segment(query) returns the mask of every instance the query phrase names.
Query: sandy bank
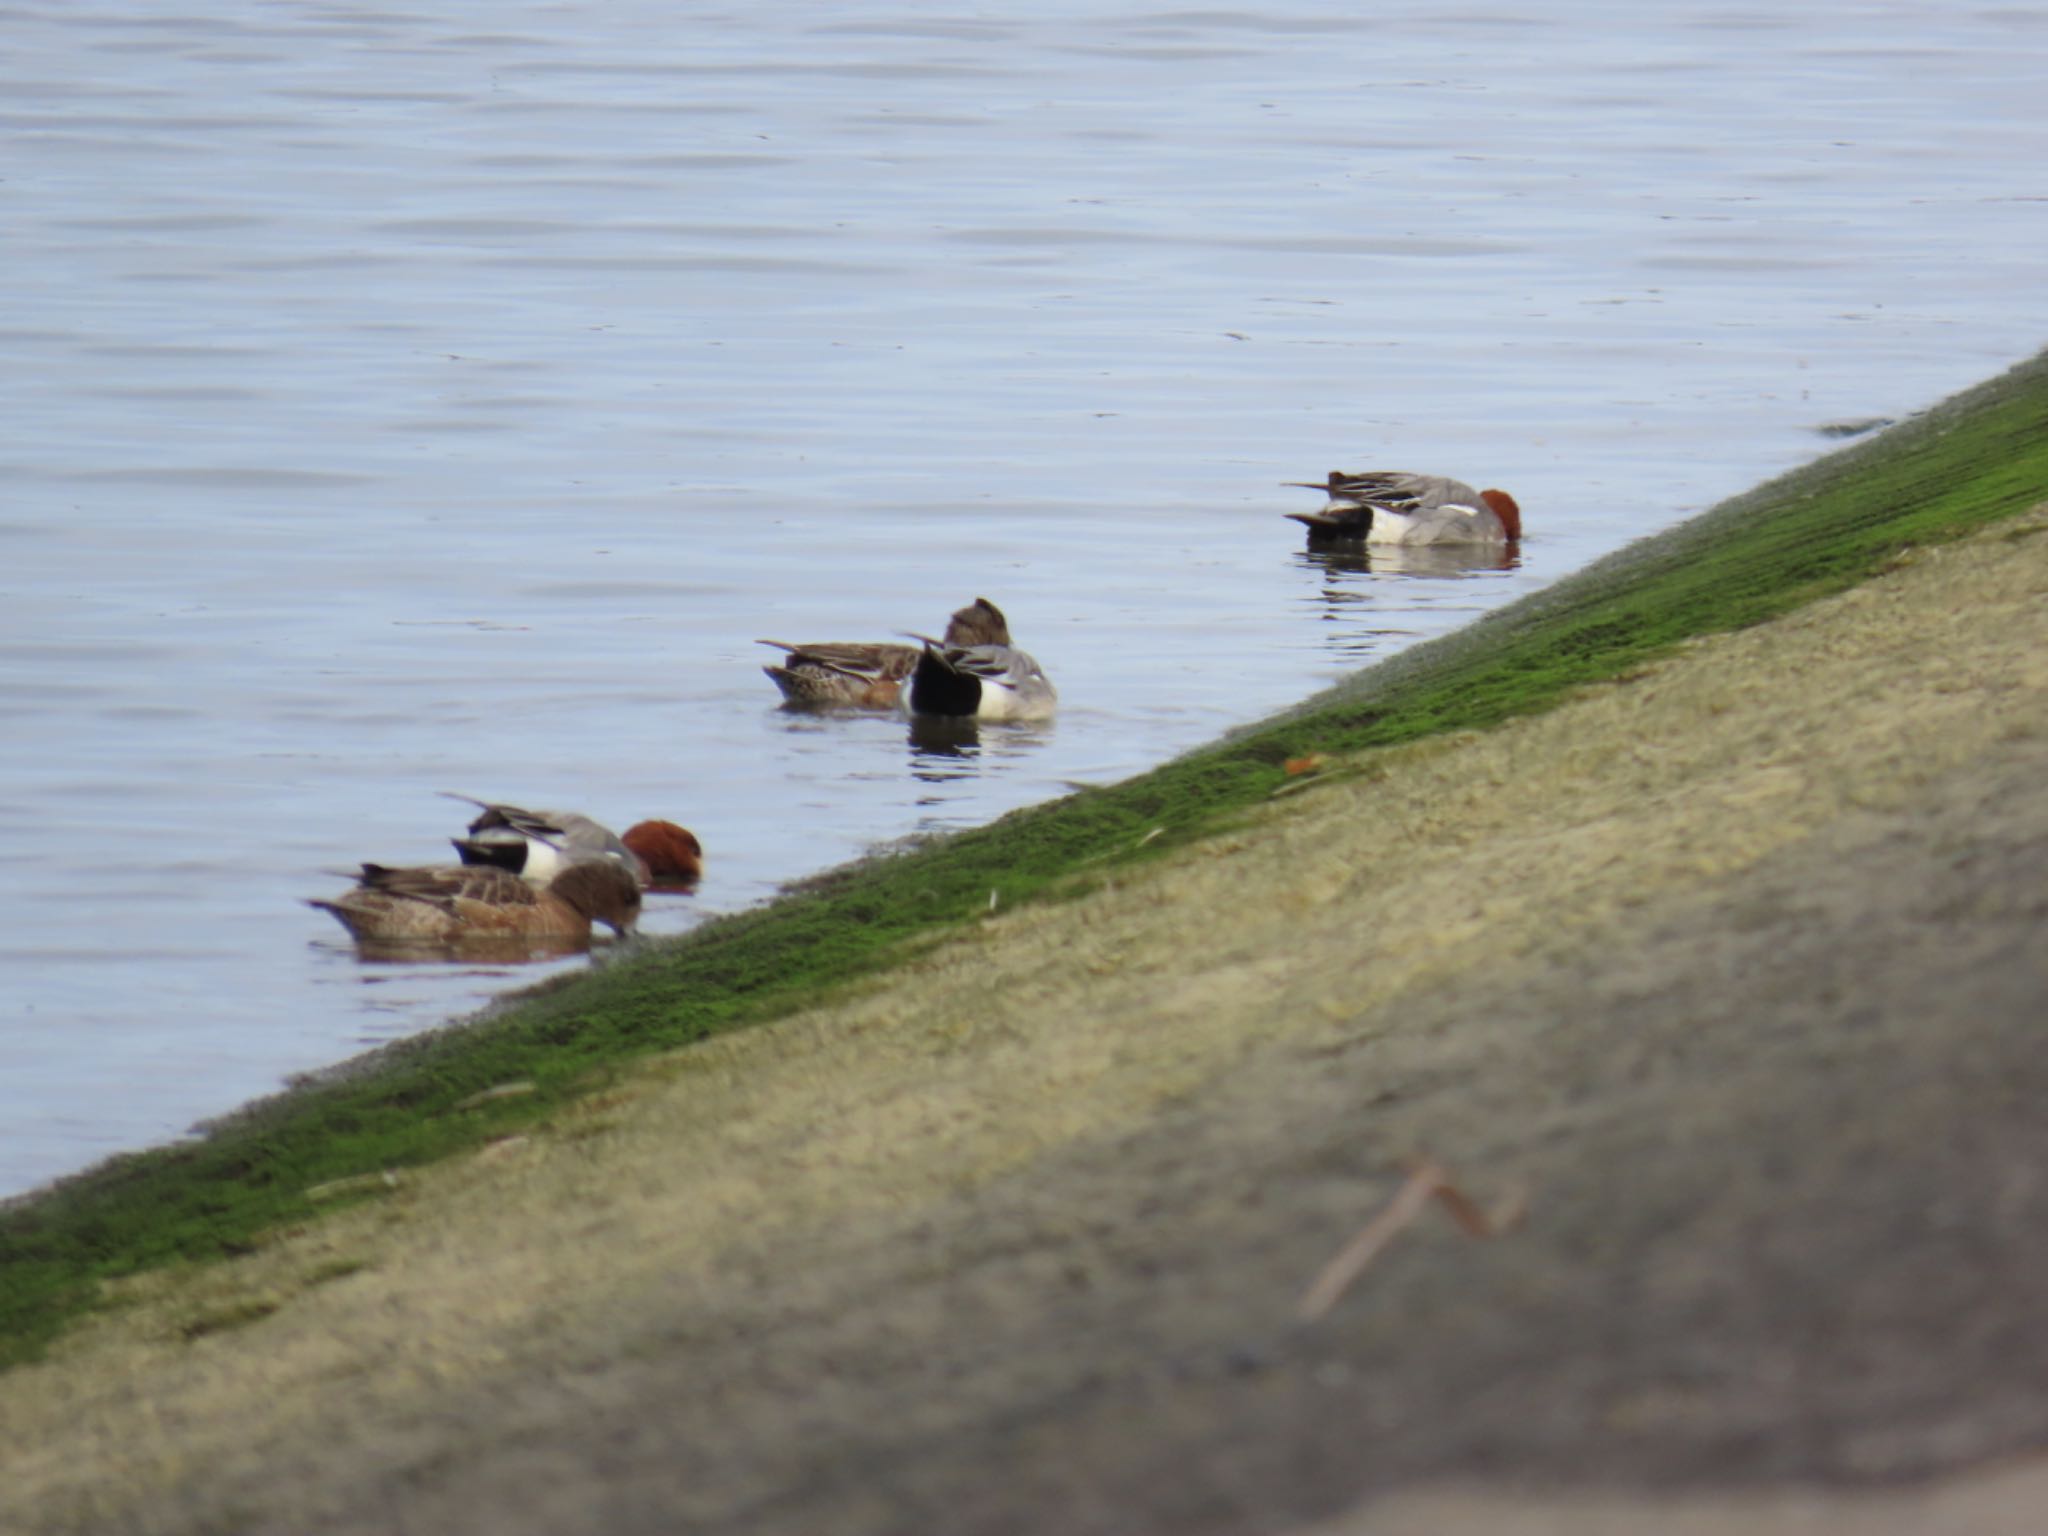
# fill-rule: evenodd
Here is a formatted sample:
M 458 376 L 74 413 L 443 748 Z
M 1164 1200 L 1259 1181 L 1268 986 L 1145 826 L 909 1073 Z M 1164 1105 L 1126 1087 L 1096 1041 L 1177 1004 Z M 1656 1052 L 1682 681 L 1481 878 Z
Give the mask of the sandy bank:
M 2048 520 L 2037 512 L 1764 627 L 1720 637 L 1536 719 L 1330 764 L 1318 782 L 1100 893 L 994 917 L 831 1007 L 668 1055 L 531 1135 L 402 1181 L 388 1199 L 278 1239 L 236 1264 L 133 1281 L 126 1302 L 4 1382 L 0 1529 L 38 1531 L 1272 1530 L 1369 1502 L 1343 1529 L 1397 1529 L 1420 1506 L 1492 1529 L 1476 1480 L 1587 1498 L 1930 1477 L 2048 1443 L 2048 1332 L 2036 1300 L 2048 1262 L 2048 1053 L 2039 1049 L 2048 973 Z M 1517 1180 L 1534 1195 L 1524 1230 L 1483 1244 L 1432 1218 L 1412 1231 L 1319 1323 L 1293 1317 L 1302 1286 L 1394 1189 L 1402 1157 L 1426 1147 L 1484 1195 Z

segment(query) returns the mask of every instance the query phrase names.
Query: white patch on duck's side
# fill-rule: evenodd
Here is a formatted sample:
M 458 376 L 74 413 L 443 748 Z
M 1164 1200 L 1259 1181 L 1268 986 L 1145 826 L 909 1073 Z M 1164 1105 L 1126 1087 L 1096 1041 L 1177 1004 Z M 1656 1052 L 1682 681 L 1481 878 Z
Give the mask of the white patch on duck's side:
M 973 712 L 955 717 L 991 721 L 1017 721 L 1049 718 L 1057 711 L 1057 693 L 1034 659 L 1024 652 L 1005 646 L 972 646 L 942 652 L 934 646 L 924 666 L 937 665 L 932 658 L 947 657 L 946 668 L 978 685 Z M 897 706 L 907 715 L 945 718 L 928 707 L 919 709 L 919 688 L 915 680 L 901 692 Z
M 1043 694 L 1028 698 L 1013 689 L 984 679 L 975 718 L 994 721 L 1037 719 L 1050 717 L 1055 711 L 1056 699 L 1049 684 L 1045 685 Z
M 543 889 L 572 862 L 565 852 L 548 841 L 508 827 L 497 827 L 473 834 L 467 843 L 472 846 L 507 850 L 508 858 L 516 851 L 520 861 L 516 873 L 527 883 Z M 464 862 L 475 862 L 465 849 Z M 458 839 L 458 849 L 464 846 Z
M 1048 718 L 1056 712 L 1057 692 L 1033 657 L 1013 648 L 1007 648 L 1002 653 L 1007 664 L 1004 671 L 994 678 L 984 677 L 977 717 L 988 720 L 1023 720 Z
M 551 843 L 537 838 L 527 837 L 526 861 L 521 876 L 528 882 L 545 888 L 558 875 L 568 868 L 574 862 L 563 850 Z
M 1491 510 L 1458 503 L 1445 503 L 1428 513 L 1412 515 L 1376 506 L 1366 542 L 1388 544 L 1474 543 L 1505 543 L 1505 536 Z

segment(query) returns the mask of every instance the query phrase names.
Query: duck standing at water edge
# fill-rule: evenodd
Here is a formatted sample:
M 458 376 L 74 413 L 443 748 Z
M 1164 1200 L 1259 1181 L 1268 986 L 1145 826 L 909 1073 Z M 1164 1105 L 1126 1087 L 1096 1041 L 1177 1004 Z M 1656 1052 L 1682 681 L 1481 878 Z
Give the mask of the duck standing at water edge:
M 1479 490 L 1449 477 L 1393 472 L 1331 472 L 1325 482 L 1289 482 L 1326 493 L 1328 503 L 1316 512 L 1285 514 L 1306 526 L 1311 548 L 1338 542 L 1396 545 L 1468 544 L 1493 545 L 1510 543 L 1521 538 L 1520 510 L 1512 495 L 1497 489 Z
M 1012 646 L 1004 614 L 985 598 L 977 598 L 974 604 L 956 614 L 944 641 L 916 635 L 923 647 L 901 699 L 904 710 L 913 716 L 1002 720 L 1029 720 L 1049 718 L 1057 707 L 1057 692 L 1033 657 Z

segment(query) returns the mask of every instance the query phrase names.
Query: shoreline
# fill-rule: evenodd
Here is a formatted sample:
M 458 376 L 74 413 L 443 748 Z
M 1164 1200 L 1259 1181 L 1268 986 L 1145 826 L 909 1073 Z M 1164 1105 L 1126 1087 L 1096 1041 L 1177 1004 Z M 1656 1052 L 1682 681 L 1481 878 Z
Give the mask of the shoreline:
M 2041 1085 L 2016 1014 L 2042 1001 L 2036 848 L 2048 845 L 2048 518 L 2010 513 L 2048 490 L 2040 465 L 1991 461 L 1974 534 L 1886 560 L 1884 574 L 1795 608 L 1837 565 L 1752 594 L 1776 615 L 1626 659 L 1539 711 L 1471 661 L 1657 569 L 1706 579 L 1714 526 L 1610 562 L 1422 655 L 1412 653 L 1294 714 L 1099 798 L 1126 807 L 1103 859 L 1037 877 L 1045 899 L 922 930 L 767 1026 L 685 1038 L 636 1062 L 578 1052 L 588 996 L 657 1009 L 662 961 L 554 986 L 481 1031 L 524 1028 L 558 1057 L 553 1084 L 459 1109 L 485 1088 L 457 1042 L 422 1046 L 381 1112 L 428 1118 L 439 1161 L 346 1167 L 328 1196 L 279 1124 L 366 1111 L 338 1089 L 310 1090 L 236 1128 L 272 1150 L 242 1173 L 286 1186 L 264 1231 L 217 1237 L 232 1259 L 130 1269 L 40 1363 L 16 1366 L 0 1426 L 14 1462 L 0 1509 L 30 1530 L 196 1530 L 242 1509 L 241 1529 L 543 1529 L 552 1478 L 629 1532 L 692 1516 L 709 1528 L 883 1529 L 943 1510 L 951 1529 L 1013 1529 L 1025 1509 L 1115 1507 L 1119 1529 L 1270 1529 L 1483 1467 L 1591 1489 L 1899 1480 L 1969 1466 L 2048 1441 L 2044 1340 L 2018 1284 L 2046 1258 L 2048 1178 L 2028 1132 Z M 1484 1197 L 1520 1178 L 1536 1191 L 1526 1233 L 1475 1244 L 1423 1223 L 1319 1326 L 1290 1321 L 1299 1288 L 1426 1148 Z M 821 882 L 828 914 L 972 849 L 1043 837 L 1047 813 L 1024 813 L 937 851 Z M 1487 725 L 1372 744 L 1409 690 L 1449 680 Z M 1323 772 L 1290 780 L 1273 752 L 1322 752 Z
M 2048 1444 L 2047 1344 L 2031 1282 L 2048 1256 L 2048 1172 L 2039 1143 L 2042 856 L 2048 849 L 2048 508 L 1772 624 L 1717 638 L 1539 717 L 1386 752 L 1088 896 L 994 917 L 830 1004 L 659 1057 L 569 1111 L 221 1263 L 138 1277 L 40 1364 L 16 1368 L 1 1416 L 0 1523 L 25 1531 L 544 1531 L 573 1511 L 611 1531 L 1086 1528 L 1091 1507 L 1135 1531 L 1283 1530 L 1363 1498 L 1459 1509 L 1502 1479 L 1556 1489 L 1568 1507 L 1679 1499 L 1751 1510 L 1772 1486 L 1866 1508 L 1870 1486 L 1933 1477 Z M 1386 1200 L 1417 1151 L 1437 1156 L 1483 1204 L 1516 1183 L 1531 1192 L 1526 1226 L 1488 1243 L 1424 1219 L 1316 1323 L 1294 1316 L 1309 1278 Z

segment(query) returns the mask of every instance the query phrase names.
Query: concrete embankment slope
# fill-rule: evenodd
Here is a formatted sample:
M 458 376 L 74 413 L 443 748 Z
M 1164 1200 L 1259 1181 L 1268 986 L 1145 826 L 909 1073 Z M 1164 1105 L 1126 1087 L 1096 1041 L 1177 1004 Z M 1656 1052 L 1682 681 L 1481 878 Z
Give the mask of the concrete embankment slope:
M 1965 1475 L 2048 1445 L 2048 1140 L 2040 1132 L 2048 1069 L 2048 517 L 2037 511 L 1906 557 L 1851 591 L 1666 654 L 1497 727 L 1360 750 L 1331 727 L 1327 763 L 1171 848 L 1047 902 L 952 929 L 792 1017 L 629 1064 L 477 1151 L 397 1176 L 380 1199 L 271 1232 L 233 1262 L 139 1274 L 38 1361 L 0 1377 L 0 1529 L 31 1531 L 1096 1531 L 1449 1530 L 1640 1528 L 1644 1500 L 1679 1500 L 1702 1532 L 1911 1517 L 1987 1532 L 2048 1487 L 2027 1465 Z M 1482 1242 L 1427 1211 L 1318 1319 L 1298 1316 L 1301 1294 L 1427 1151 L 1482 1200 L 1525 1186 L 1527 1222 Z M 1913 1508 L 1839 1489 L 1935 1478 Z

